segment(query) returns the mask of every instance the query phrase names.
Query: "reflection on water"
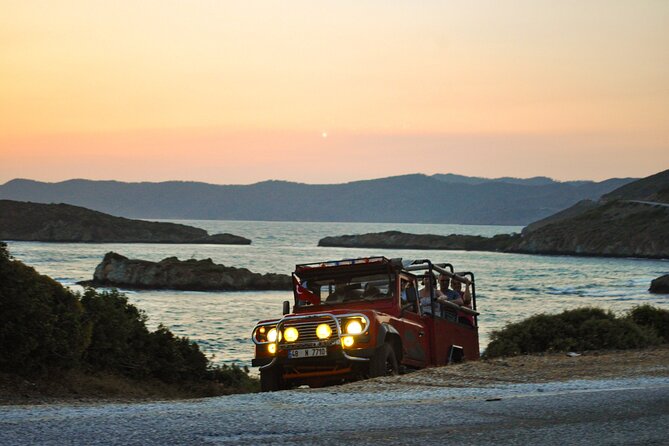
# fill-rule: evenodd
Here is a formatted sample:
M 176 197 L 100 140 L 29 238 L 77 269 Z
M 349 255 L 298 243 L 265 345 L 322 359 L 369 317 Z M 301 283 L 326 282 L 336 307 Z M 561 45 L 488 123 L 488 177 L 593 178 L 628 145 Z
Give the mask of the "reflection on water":
M 482 349 L 487 345 L 490 332 L 512 322 L 540 312 L 556 312 L 585 305 L 592 305 L 616 311 L 626 310 L 638 304 L 647 303 L 669 308 L 668 296 L 648 294 L 650 280 L 669 271 L 669 262 L 654 260 L 591 258 L 579 258 L 563 256 L 536 256 L 479 252 L 323 248 L 316 247 L 319 239 L 325 236 L 394 230 L 413 233 L 493 235 L 499 233 L 519 231 L 518 227 L 403 224 L 206 221 L 178 221 L 207 229 L 210 233 L 229 232 L 252 239 L 254 244 L 247 246 L 150 244 L 77 244 L 10 242 L 8 247 L 14 256 L 64 284 L 72 286 L 76 281 L 90 279 L 95 268 L 107 251 L 114 251 L 129 257 L 156 261 L 173 255 L 182 258 L 208 258 L 228 266 L 245 267 L 257 272 L 276 272 L 290 274 L 295 264 L 336 259 L 380 255 L 388 257 L 425 258 L 453 263 L 458 270 L 474 271 L 476 278 Z M 127 293 L 131 302 L 147 312 L 152 328 L 162 323 L 178 334 L 196 340 L 207 354 L 215 355 L 215 362 L 249 364 L 254 352 L 250 334 L 256 320 L 281 316 L 282 300 L 292 300 L 291 292 L 219 292 L 133 291 Z

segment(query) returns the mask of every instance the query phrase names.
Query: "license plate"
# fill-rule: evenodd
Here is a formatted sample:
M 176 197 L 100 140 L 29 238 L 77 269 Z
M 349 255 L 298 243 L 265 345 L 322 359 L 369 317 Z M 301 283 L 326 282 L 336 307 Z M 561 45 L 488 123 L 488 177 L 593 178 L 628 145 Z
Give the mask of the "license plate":
M 303 358 L 318 357 L 327 356 L 327 348 L 308 348 L 310 349 L 305 349 L 289 350 L 288 355 L 291 359 Z

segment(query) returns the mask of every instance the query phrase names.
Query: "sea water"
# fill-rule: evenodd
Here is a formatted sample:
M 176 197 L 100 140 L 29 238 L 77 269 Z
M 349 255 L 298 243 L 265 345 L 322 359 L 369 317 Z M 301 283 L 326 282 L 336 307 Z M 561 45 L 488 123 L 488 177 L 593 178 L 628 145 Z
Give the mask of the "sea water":
M 597 258 L 431 250 L 396 250 L 317 247 L 318 240 L 326 236 L 397 230 L 408 233 L 449 235 L 453 233 L 491 236 L 500 233 L 520 232 L 521 227 L 423 224 L 282 222 L 170 220 L 206 229 L 211 233 L 227 232 L 253 239 L 252 245 L 122 244 L 9 242 L 9 249 L 13 256 L 63 284 L 78 290 L 77 281 L 91 279 L 96 266 L 107 252 L 113 251 L 128 257 L 156 261 L 173 256 L 183 259 L 210 259 L 225 266 L 244 267 L 256 272 L 291 274 L 295 264 L 379 255 L 409 259 L 428 258 L 436 262 L 450 262 L 460 271 L 473 271 L 476 277 L 477 300 L 482 350 L 487 345 L 491 332 L 509 323 L 540 313 L 552 313 L 587 305 L 622 312 L 645 302 L 669 309 L 669 295 L 652 295 L 647 291 L 651 280 L 669 271 L 669 262 L 660 260 Z M 176 334 L 197 341 L 205 353 L 213 357 L 214 362 L 250 365 L 254 350 L 250 335 L 257 320 L 281 317 L 282 301 L 292 299 L 291 291 L 229 292 L 126 291 L 130 301 L 147 313 L 151 329 L 163 323 Z

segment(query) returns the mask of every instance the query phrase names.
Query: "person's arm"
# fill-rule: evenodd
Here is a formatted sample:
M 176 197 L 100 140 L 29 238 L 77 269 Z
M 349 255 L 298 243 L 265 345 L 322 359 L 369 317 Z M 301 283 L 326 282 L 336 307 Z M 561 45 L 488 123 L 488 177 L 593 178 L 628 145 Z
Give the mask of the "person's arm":
M 463 296 L 463 304 L 469 306 L 471 303 L 471 297 L 470 284 L 468 281 L 465 286 L 465 290 Z

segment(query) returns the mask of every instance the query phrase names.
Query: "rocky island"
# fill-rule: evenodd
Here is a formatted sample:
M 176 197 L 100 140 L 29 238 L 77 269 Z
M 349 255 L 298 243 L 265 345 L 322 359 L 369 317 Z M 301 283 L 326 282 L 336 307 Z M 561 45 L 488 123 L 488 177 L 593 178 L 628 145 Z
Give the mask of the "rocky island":
M 251 244 L 251 240 L 232 234 L 220 234 L 210 235 L 203 229 L 175 223 L 142 221 L 118 217 L 76 206 L 64 204 L 44 204 L 6 200 L 0 200 L 0 240 L 54 242 L 121 243 L 166 243 L 227 244 L 246 245 Z
M 669 273 L 659 277 L 651 281 L 651 284 L 649 290 L 651 293 L 660 294 L 669 294 Z
M 408 249 L 431 250 L 468 250 L 503 251 L 519 238 L 518 234 L 504 234 L 491 237 L 452 234 L 447 236 L 428 234 L 411 234 L 398 231 L 386 231 L 386 232 L 355 235 L 347 235 L 332 237 L 326 237 L 320 240 L 318 245 L 324 247 L 372 248 L 383 249 Z
M 453 234 L 448 236 L 424 234 L 408 234 L 395 231 L 323 238 L 319 242 L 319 246 L 404 249 L 478 250 L 517 253 L 574 255 L 618 257 L 669 258 L 669 169 L 657 174 L 628 184 L 605 195 L 597 202 L 581 202 L 561 212 L 527 226 L 521 234 L 506 234 L 489 237 Z
M 199 260 L 191 259 L 182 261 L 175 257 L 170 257 L 157 262 L 135 259 L 130 259 L 114 252 L 109 252 L 104 257 L 103 261 L 96 267 L 93 280 L 78 283 L 85 286 L 116 287 L 134 289 L 163 289 L 205 291 L 279 290 L 290 290 L 292 286 L 292 280 L 290 276 L 281 274 L 261 274 L 252 272 L 245 268 L 237 268 L 216 264 L 210 259 Z

